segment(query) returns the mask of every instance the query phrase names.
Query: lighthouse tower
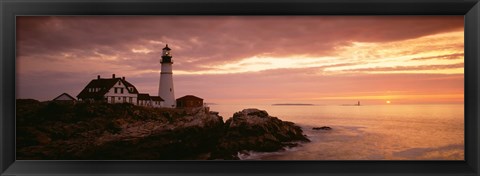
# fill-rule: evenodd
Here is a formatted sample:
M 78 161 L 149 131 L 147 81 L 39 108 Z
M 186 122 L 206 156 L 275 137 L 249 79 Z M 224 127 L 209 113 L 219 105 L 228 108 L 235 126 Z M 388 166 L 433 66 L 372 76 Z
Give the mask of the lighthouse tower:
M 162 58 L 160 61 L 161 65 L 161 69 L 159 87 L 159 91 L 158 95 L 164 100 L 163 107 L 175 108 L 176 103 L 174 95 L 174 94 L 172 66 L 173 62 L 172 61 L 172 56 L 170 50 L 172 50 L 168 47 L 168 43 L 164 49 L 163 47 Z

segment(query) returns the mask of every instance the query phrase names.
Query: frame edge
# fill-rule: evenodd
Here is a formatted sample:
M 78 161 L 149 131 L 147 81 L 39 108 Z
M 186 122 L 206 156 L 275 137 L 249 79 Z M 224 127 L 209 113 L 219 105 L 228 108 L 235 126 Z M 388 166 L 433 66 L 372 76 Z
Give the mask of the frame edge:
M 471 115 L 473 117 L 465 119 L 465 124 L 466 130 L 470 130 L 465 135 L 465 139 L 471 139 L 465 141 L 466 152 L 471 152 L 464 155 L 467 162 L 474 170 L 478 175 L 480 168 L 480 148 L 479 131 L 480 123 L 479 117 L 480 111 L 479 107 L 480 95 L 478 91 L 480 86 L 480 79 L 479 75 L 480 61 L 479 63 L 480 55 L 479 49 L 480 43 L 480 2 L 478 2 L 470 9 L 465 16 L 465 37 L 465 48 L 465 55 L 468 60 L 465 60 L 465 73 L 469 72 L 465 76 L 465 92 L 466 94 L 465 103 L 469 105 L 465 107 L 466 113 Z
M 1 114 L 0 125 L 1 128 L 0 133 L 1 138 L 0 147 L 0 173 L 5 172 L 15 161 L 15 118 L 8 118 L 15 114 L 15 79 L 8 75 L 15 75 L 15 60 L 9 58 L 15 58 L 15 35 L 10 35 L 15 33 L 15 25 L 7 25 L 10 24 L 15 24 L 14 10 L 8 8 L 8 5 L 12 2 L 7 2 L 3 0 L 0 0 L 1 20 L 1 38 L 2 38 L 0 50 L 1 55 L 0 66 L 1 64 L 0 79 L 0 116 Z
M 0 175 L 3 175 L 5 171 L 10 170 L 14 166 L 21 163 L 16 163 L 15 160 L 15 152 L 15 121 L 6 117 L 8 117 L 15 114 L 15 94 L 11 94 L 15 91 L 15 78 L 12 79 L 8 78 L 11 74 L 15 75 L 15 60 L 10 60 L 10 58 L 15 58 L 15 35 L 8 35 L 15 32 L 15 26 L 10 26 L 5 24 L 14 23 L 16 11 L 5 7 L 13 2 L 4 2 L 4 0 L 0 0 L 0 8 L 2 15 L 0 23 L 0 31 L 2 40 L 0 48 L 1 57 L 0 64 L 2 69 L 0 73 L 0 110 L 1 114 L 0 123 L 1 128 L 0 133 L 1 140 L 0 145 Z M 465 133 L 465 139 L 471 139 L 465 141 L 465 152 L 472 152 L 465 155 L 465 159 L 468 165 L 473 169 L 475 173 L 468 173 L 464 175 L 479 175 L 480 164 L 479 160 L 480 156 L 480 150 L 479 132 L 478 128 L 480 127 L 479 118 L 480 111 L 478 104 L 480 101 L 480 96 L 478 92 L 480 85 L 479 71 L 480 65 L 480 54 L 479 50 L 480 42 L 480 22 L 480 4 L 477 0 L 474 6 L 465 14 L 465 35 L 470 37 L 465 39 L 465 56 L 470 59 L 465 61 L 465 72 L 468 72 L 468 78 L 466 73 L 464 79 L 469 81 L 465 83 L 465 93 L 470 96 L 465 98 L 465 104 L 469 104 L 465 108 L 465 113 L 473 117 L 469 118 L 465 118 L 465 125 L 469 131 L 468 133 Z M 10 174 L 17 174 L 12 169 Z M 182 174 L 171 174 L 174 175 L 184 175 Z M 207 172 L 202 174 L 209 175 Z M 467 1 L 471 3 L 474 1 Z

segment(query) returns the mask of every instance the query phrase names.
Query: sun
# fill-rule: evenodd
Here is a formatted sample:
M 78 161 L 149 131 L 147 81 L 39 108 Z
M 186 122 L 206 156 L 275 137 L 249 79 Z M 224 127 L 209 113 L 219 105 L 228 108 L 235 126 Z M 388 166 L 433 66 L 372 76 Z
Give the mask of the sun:
M 387 99 L 386 103 L 389 104 L 392 102 L 388 100 Z

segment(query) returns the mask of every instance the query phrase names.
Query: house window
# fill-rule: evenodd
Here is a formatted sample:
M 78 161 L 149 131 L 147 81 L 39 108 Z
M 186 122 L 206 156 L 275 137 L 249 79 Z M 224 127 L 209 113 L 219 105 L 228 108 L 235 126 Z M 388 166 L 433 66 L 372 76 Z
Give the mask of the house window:
M 170 88 L 170 93 L 172 90 L 172 88 Z
M 115 103 L 115 98 L 113 97 L 111 97 L 111 103 Z
M 129 103 L 132 103 L 132 97 L 129 97 Z
M 126 100 L 126 97 L 123 97 L 123 101 L 125 104 Z M 122 88 L 122 90 L 123 90 L 123 89 Z
M 118 100 L 121 100 L 121 97 L 118 97 Z
M 117 88 L 115 88 L 114 91 L 115 95 L 117 92 Z
M 121 92 L 120 90 L 121 94 L 123 94 L 123 90 L 125 89 L 121 88 L 120 87 Z
M 121 85 L 121 82 L 119 80 L 118 85 Z

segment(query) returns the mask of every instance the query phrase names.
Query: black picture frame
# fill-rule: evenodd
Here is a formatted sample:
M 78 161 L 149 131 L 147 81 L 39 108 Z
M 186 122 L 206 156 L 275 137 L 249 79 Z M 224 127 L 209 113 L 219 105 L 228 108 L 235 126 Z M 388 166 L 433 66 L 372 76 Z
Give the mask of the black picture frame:
M 0 98 L 0 171 L 1 175 L 157 175 L 447 175 L 478 176 L 480 168 L 479 105 L 479 73 L 480 65 L 478 61 L 480 57 L 480 5 L 479 0 L 295 0 L 232 0 L 228 1 L 222 0 L 106 0 L 102 1 L 88 0 L 0 0 L 1 19 L 0 23 L 1 43 L 0 51 L 1 55 Z M 15 160 L 15 17 L 21 15 L 465 15 L 465 161 L 39 161 Z

